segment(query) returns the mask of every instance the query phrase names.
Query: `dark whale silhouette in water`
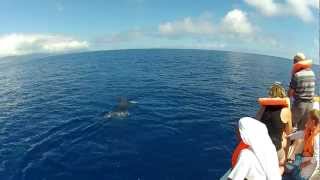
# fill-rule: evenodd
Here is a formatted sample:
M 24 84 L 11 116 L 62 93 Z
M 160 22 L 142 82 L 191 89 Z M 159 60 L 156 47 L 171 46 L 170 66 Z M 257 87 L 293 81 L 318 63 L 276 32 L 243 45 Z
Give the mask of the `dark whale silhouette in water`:
M 129 114 L 128 109 L 135 104 L 137 104 L 137 102 L 135 101 L 129 101 L 127 98 L 123 97 L 119 97 L 118 100 L 119 101 L 118 104 L 114 110 L 107 113 L 105 113 L 104 117 L 109 119 L 110 118 L 125 118 L 125 117 L 129 116 Z

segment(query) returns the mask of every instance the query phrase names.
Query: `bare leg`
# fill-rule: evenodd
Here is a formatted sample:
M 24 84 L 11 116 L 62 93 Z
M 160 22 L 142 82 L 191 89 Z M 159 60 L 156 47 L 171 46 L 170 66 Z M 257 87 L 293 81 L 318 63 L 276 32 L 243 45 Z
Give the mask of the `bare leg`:
M 310 180 L 319 180 L 320 178 L 320 168 L 319 168 L 315 170 L 310 178 Z

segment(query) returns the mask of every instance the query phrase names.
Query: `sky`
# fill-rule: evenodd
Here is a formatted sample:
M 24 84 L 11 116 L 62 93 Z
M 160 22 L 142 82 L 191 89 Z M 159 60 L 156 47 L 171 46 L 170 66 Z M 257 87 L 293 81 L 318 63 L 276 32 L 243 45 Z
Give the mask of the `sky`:
M 0 0 L 0 57 L 7 56 L 37 53 L 59 53 L 85 51 L 123 49 L 158 48 L 172 48 L 205 49 L 246 52 L 291 58 L 298 52 L 303 52 L 307 57 L 319 63 L 319 0 L 201 0 L 197 1 L 191 0 L 119 0 L 115 1 L 101 0 L 27 0 Z

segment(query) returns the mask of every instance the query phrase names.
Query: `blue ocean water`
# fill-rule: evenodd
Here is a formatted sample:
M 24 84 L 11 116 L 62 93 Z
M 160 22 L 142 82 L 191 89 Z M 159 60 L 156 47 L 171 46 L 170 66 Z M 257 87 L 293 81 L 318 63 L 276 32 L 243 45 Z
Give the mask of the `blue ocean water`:
M 257 98 L 266 95 L 267 88 L 275 81 L 280 81 L 287 86 L 290 78 L 291 61 L 285 59 L 268 56 L 228 52 L 197 50 L 157 50 L 126 50 L 93 52 L 29 59 L 0 61 L 0 180 L 102 180 L 209 180 L 218 179 L 229 168 L 231 152 L 235 145 L 235 126 L 240 117 L 247 116 L 254 116 L 258 106 L 256 102 Z M 102 114 L 113 109 L 117 103 L 117 97 L 126 97 L 139 103 L 135 106 L 129 109 L 130 115 L 126 118 L 105 119 Z M 319 76 L 319 66 L 313 67 Z

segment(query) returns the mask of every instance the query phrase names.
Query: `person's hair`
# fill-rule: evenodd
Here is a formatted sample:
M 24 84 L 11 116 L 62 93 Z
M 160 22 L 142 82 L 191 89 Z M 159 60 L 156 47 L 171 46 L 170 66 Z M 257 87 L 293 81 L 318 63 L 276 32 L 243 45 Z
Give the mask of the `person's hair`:
M 293 60 L 293 62 L 294 64 L 299 62 L 303 60 L 302 59 L 296 56 L 295 56 Z
M 270 88 L 268 93 L 271 98 L 278 98 L 276 97 L 282 98 L 287 97 L 286 91 L 284 87 L 280 84 L 282 83 L 276 82 L 270 87 Z
M 305 60 L 305 57 L 303 53 L 298 53 L 294 56 L 293 60 L 294 64 L 299 62 Z
M 320 122 L 320 111 L 315 109 L 314 109 L 310 111 L 310 118 L 316 121 L 316 124 L 319 124 Z

